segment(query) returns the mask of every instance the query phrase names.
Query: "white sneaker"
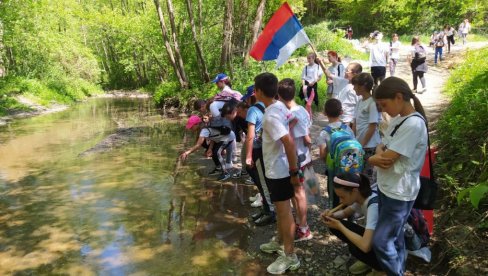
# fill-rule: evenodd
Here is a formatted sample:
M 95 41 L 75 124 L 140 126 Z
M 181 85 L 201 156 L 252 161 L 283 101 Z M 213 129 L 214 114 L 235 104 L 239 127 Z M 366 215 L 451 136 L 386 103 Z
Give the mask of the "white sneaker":
M 245 179 L 245 184 L 254 184 L 254 182 L 252 178 L 253 177 L 249 177 L 246 181 Z
M 270 242 L 260 245 L 260 249 L 261 251 L 269 254 L 276 253 L 284 252 L 283 247 L 274 239 L 276 238 L 272 238 L 270 241 Z M 282 255 L 281 253 L 280 255 Z
M 269 265 L 267 268 L 268 273 L 273 274 L 281 274 L 288 270 L 288 269 L 293 270 L 297 270 L 300 266 L 300 262 L 298 259 L 297 255 L 294 253 L 287 256 L 279 256 L 276 260 L 276 261 Z
M 261 197 L 259 198 L 255 201 L 252 204 L 251 202 L 251 207 L 254 207 L 255 208 L 263 206 L 263 200 Z
M 249 201 L 253 202 L 256 201 L 256 200 L 261 198 L 261 194 L 259 192 L 254 196 L 249 197 Z

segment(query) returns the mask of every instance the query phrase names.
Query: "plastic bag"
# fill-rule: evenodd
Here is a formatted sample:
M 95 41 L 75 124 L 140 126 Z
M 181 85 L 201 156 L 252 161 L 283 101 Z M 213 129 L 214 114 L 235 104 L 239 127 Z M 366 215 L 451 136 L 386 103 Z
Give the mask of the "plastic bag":
M 307 199 L 307 203 L 308 205 L 315 204 L 319 204 L 320 200 L 320 184 L 318 179 L 314 171 L 312 166 L 311 166 L 304 168 L 304 186 L 306 194 Z

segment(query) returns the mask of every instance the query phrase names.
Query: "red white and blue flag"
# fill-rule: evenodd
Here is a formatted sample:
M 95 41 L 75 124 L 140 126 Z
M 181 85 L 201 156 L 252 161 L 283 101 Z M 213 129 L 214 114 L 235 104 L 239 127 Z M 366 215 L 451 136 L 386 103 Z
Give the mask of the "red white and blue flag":
M 310 41 L 298 19 L 294 14 L 287 2 L 285 2 L 274 14 L 258 38 L 250 52 L 250 55 L 255 59 L 259 61 L 264 60 L 277 60 L 277 67 L 282 66 L 296 49 L 306 44 L 310 44 Z

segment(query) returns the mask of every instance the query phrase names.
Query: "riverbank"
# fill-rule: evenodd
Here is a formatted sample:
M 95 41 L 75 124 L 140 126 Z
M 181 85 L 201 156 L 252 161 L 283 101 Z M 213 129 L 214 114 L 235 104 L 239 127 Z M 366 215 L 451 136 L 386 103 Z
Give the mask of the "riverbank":
M 67 104 L 54 103 L 47 106 L 39 104 L 39 103 L 29 98 L 22 95 L 15 96 L 15 100 L 24 107 L 21 109 L 15 109 L 9 111 L 8 115 L 0 117 L 0 126 L 5 125 L 14 120 L 43 115 L 58 112 L 65 110 L 71 106 Z M 151 98 L 150 94 L 138 91 L 116 90 L 107 91 L 102 94 L 96 94 L 84 101 L 94 98 Z

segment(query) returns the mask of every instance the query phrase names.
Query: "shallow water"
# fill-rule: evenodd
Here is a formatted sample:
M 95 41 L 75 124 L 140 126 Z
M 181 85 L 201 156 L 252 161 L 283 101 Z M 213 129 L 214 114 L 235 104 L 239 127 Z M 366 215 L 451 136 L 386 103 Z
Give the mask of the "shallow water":
M 222 184 L 199 176 L 210 168 L 191 161 L 183 165 L 176 162 L 178 152 L 182 150 L 182 140 L 189 146 L 195 140 L 184 136 L 182 124 L 174 121 L 164 121 L 155 111 L 150 100 L 97 99 L 86 102 L 62 112 L 16 121 L 0 129 L 0 275 L 17 274 L 128 275 L 196 274 L 231 275 L 251 272 L 258 264 L 248 258 L 246 252 L 249 231 L 244 200 L 250 193 L 249 187 L 232 181 Z M 115 132 L 118 127 L 138 127 L 137 132 L 122 143 L 110 144 L 110 150 L 80 155 Z

